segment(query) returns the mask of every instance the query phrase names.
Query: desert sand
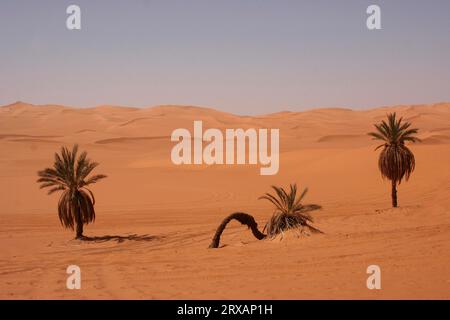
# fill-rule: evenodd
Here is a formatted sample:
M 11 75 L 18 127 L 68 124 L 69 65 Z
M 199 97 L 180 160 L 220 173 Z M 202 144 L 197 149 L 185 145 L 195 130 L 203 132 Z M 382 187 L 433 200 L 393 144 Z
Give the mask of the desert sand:
M 0 107 L 0 298 L 5 299 L 245 299 L 314 299 L 318 298 L 343 299 L 450 299 L 450 103 L 428 105 L 383 107 L 361 111 L 340 108 L 318 109 L 301 112 L 286 112 L 257 116 L 238 116 L 206 108 L 183 106 L 162 106 L 143 108 L 104 106 L 83 109 L 51 105 L 39 106 L 19 102 L 12 105 Z M 193 120 L 202 120 L 205 128 L 280 128 L 280 169 L 276 176 L 260 176 L 258 166 L 175 166 L 169 158 L 174 143 L 169 138 L 175 128 L 192 128 Z M 96 222 L 85 227 L 85 235 L 99 238 L 95 241 L 74 240 L 74 231 L 62 229 L 57 216 L 58 193 L 48 196 L 36 183 L 37 171 L 53 164 L 54 153 L 63 145 L 70 145 L 76 143 L 101 165 L 95 171 L 109 177 L 92 187 L 96 198 Z M 256 240 L 245 227 L 236 222 L 231 222 L 223 234 L 220 249 L 207 249 L 217 226 L 225 216 L 237 210 L 253 214 L 261 229 L 274 211 L 269 202 L 257 199 L 274 184 L 286 187 L 291 182 L 310 189 L 305 202 L 320 204 L 324 208 L 314 213 L 315 225 L 325 233 L 297 238 L 288 234 L 283 240 Z M 391 111 L 396 112 L 418 128 L 422 143 L 409 146 L 416 156 L 416 169 L 409 181 L 400 185 L 398 190 L 399 208 L 391 209 L 390 183 L 382 179 L 377 167 L 378 153 L 373 150 L 378 144 L 365 134 Z M 373 264 L 380 265 L 382 290 L 368 290 L 366 268 Z M 81 267 L 81 290 L 68 290 L 66 269 L 72 263 Z

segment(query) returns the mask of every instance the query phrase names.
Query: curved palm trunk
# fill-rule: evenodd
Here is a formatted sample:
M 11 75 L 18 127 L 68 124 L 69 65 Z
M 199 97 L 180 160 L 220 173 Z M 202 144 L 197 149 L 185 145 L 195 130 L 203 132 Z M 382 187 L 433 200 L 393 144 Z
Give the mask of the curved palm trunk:
M 396 183 L 393 179 L 392 184 L 392 191 L 391 195 L 392 199 L 392 205 L 395 209 L 397 206 L 397 192 Z
M 254 218 L 250 215 L 245 213 L 239 212 L 235 212 L 226 217 L 218 227 L 210 245 L 209 248 L 218 248 L 220 242 L 220 238 L 225 228 L 230 221 L 234 219 L 238 221 L 243 225 L 247 225 L 257 239 L 260 240 L 264 239 L 267 236 L 258 230 L 257 224 Z

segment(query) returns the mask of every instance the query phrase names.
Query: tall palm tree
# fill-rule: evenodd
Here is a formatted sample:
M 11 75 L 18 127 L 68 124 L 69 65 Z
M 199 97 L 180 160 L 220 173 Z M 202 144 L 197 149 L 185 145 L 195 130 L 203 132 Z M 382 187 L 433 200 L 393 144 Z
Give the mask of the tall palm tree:
M 48 192 L 48 195 L 58 191 L 63 191 L 60 197 L 58 205 L 58 213 L 61 224 L 66 228 L 74 229 L 76 226 L 76 239 L 83 239 L 83 225 L 95 221 L 95 212 L 94 208 L 95 200 L 93 193 L 87 186 L 93 184 L 106 177 L 102 174 L 95 175 L 88 177 L 93 170 L 99 164 L 87 158 L 87 152 L 82 152 L 77 159 L 78 145 L 74 144 L 72 152 L 65 147 L 61 147 L 61 154 L 55 153 L 55 158 L 53 168 L 47 168 L 37 173 L 40 178 L 36 181 L 41 184 L 39 188 L 51 188 Z
M 272 187 L 276 194 L 275 196 L 269 193 L 267 193 L 259 199 L 265 199 L 271 202 L 275 207 L 275 211 L 268 223 L 266 225 L 264 229 L 269 237 L 273 237 L 289 229 L 301 227 L 306 227 L 315 232 L 322 232 L 308 224 L 313 222 L 313 218 L 310 214 L 310 212 L 321 208 L 321 206 L 314 204 L 303 204 L 302 202 L 308 190 L 306 187 L 298 198 L 297 195 L 297 185 L 291 183 L 289 193 L 284 188 L 273 186 Z
M 418 129 L 410 129 L 411 123 L 403 121 L 401 117 L 397 120 L 395 112 L 387 115 L 387 121 L 383 120 L 379 124 L 374 124 L 376 131 L 368 133 L 375 140 L 384 141 L 374 150 L 384 147 L 379 156 L 378 166 L 383 178 L 391 179 L 392 192 L 391 190 L 392 206 L 397 208 L 397 187 L 401 182 L 403 178 L 407 181 L 415 168 L 415 159 L 414 155 L 405 144 L 405 142 L 418 142 L 421 140 L 415 136 L 418 132 Z

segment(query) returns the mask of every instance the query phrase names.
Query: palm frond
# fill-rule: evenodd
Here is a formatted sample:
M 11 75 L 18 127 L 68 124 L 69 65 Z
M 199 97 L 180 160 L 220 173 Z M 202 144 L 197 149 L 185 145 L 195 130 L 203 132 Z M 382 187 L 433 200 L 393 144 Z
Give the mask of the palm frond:
M 102 174 L 98 174 L 98 175 L 93 176 L 88 179 L 87 181 L 83 181 L 81 184 L 82 186 L 86 186 L 92 184 L 93 184 L 101 180 L 102 179 L 106 178 L 107 176 Z
M 66 190 L 66 187 L 61 185 L 60 185 L 58 186 L 57 186 L 53 188 L 48 191 L 48 195 L 53 194 L 55 192 L 59 191 Z

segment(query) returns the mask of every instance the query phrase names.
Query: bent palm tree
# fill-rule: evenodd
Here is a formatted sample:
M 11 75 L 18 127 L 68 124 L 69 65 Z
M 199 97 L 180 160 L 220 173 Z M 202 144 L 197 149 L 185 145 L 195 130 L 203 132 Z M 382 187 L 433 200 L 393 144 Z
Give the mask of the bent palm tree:
M 314 204 L 303 205 L 302 202 L 308 190 L 306 187 L 297 199 L 297 188 L 296 184 L 291 184 L 290 187 L 289 193 L 284 189 L 280 187 L 272 186 L 277 196 L 267 193 L 259 199 L 264 199 L 268 200 L 275 205 L 275 211 L 268 223 L 266 225 L 264 229 L 269 237 L 273 237 L 289 229 L 301 227 L 306 227 L 314 232 L 322 232 L 308 224 L 313 222 L 313 219 L 309 212 L 320 209 L 321 206 Z
M 255 237 L 259 240 L 265 239 L 267 237 L 273 237 L 289 229 L 299 227 L 307 227 L 313 232 L 322 232 L 312 226 L 307 222 L 313 222 L 313 218 L 308 213 L 321 208 L 321 206 L 313 204 L 307 205 L 303 205 L 301 202 L 306 194 L 308 189 L 304 190 L 301 195 L 297 199 L 297 185 L 290 185 L 290 192 L 288 193 L 282 188 L 271 186 L 276 192 L 277 197 L 267 193 L 258 199 L 267 199 L 275 205 L 276 211 L 266 225 L 263 231 L 267 230 L 267 235 L 259 231 L 254 217 L 246 213 L 238 212 L 231 214 L 224 219 L 217 229 L 209 248 L 218 248 L 221 236 L 227 225 L 230 221 L 234 219 L 247 226 L 252 232 Z
M 384 142 L 374 150 L 384 147 L 379 156 L 378 166 L 383 178 L 391 180 L 392 189 L 391 193 L 392 203 L 392 207 L 397 207 L 397 185 L 400 184 L 403 178 L 407 181 L 415 168 L 415 159 L 414 155 L 405 144 L 405 142 L 420 142 L 420 139 L 414 136 L 418 133 L 418 129 L 410 129 L 411 123 L 402 121 L 402 118 L 396 120 L 396 113 L 392 113 L 387 115 L 387 123 L 384 119 L 380 124 L 375 124 L 376 132 L 367 133 L 375 140 L 380 140 Z
M 53 168 L 47 168 L 37 173 L 40 178 L 36 181 L 41 184 L 39 188 L 51 188 L 48 192 L 48 195 L 58 191 L 63 191 L 60 197 L 58 205 L 58 214 L 61 224 L 66 228 L 74 229 L 76 226 L 76 238 L 79 239 L 83 238 L 83 225 L 95 221 L 95 212 L 94 208 L 95 200 L 93 193 L 86 187 L 106 177 L 105 175 L 100 174 L 89 177 L 89 175 L 98 164 L 87 158 L 87 153 L 83 151 L 77 159 L 78 145 L 75 144 L 71 152 L 65 147 L 61 147 L 61 154 L 55 153 L 55 158 Z

